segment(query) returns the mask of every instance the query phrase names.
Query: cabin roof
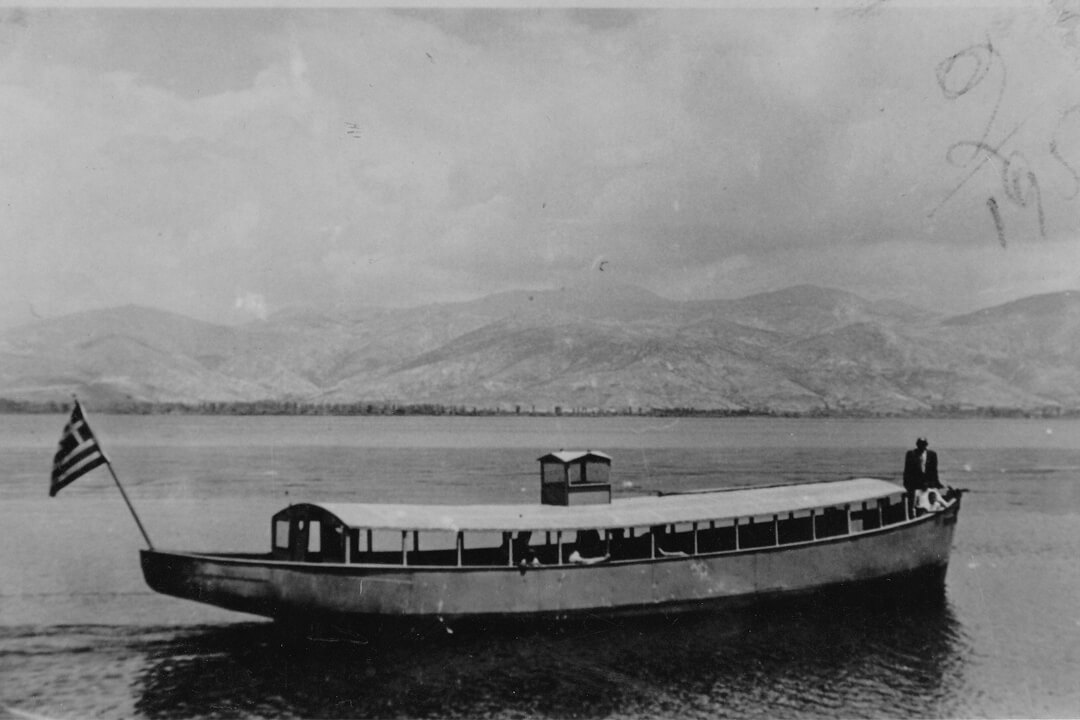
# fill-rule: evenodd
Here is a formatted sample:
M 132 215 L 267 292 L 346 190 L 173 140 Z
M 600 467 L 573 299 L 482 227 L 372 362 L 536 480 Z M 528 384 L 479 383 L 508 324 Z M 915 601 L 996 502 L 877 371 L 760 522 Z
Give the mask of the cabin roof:
M 587 451 L 561 451 L 549 453 L 537 459 L 542 462 L 554 459 L 564 463 L 568 463 L 584 459 L 597 459 L 609 463 L 612 461 L 611 456 L 601 452 L 589 450 Z
M 848 480 L 728 490 L 709 492 L 615 499 L 610 504 L 572 506 L 530 505 L 412 505 L 400 504 L 316 503 L 312 504 L 335 516 L 347 526 L 356 528 L 433 531 L 538 531 L 567 529 L 641 527 L 662 524 L 779 514 L 816 508 L 859 503 L 902 494 L 903 488 L 888 481 L 866 478 Z

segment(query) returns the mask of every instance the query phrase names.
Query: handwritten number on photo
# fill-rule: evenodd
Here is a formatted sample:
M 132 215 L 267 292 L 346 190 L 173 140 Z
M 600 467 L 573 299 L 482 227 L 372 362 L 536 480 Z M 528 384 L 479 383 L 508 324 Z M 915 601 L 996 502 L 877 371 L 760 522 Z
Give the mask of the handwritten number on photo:
M 986 203 L 992 217 L 1001 247 L 1006 248 L 1006 239 L 1003 222 L 1000 213 L 996 199 L 992 195 Z
M 974 45 L 959 52 L 939 63 L 936 70 L 938 84 L 945 98 L 955 100 L 967 94 L 983 82 L 996 60 L 1001 69 L 995 102 L 978 143 L 983 143 L 989 135 L 1004 96 L 1007 82 L 1007 68 L 989 40 L 984 44 Z
M 1007 152 L 1005 147 L 1025 123 L 1026 117 L 995 144 L 988 142 L 1007 90 L 1008 73 L 1004 58 L 988 39 L 985 43 L 970 46 L 939 62 L 935 70 L 938 85 L 945 99 L 953 101 L 968 95 L 991 77 L 998 77 L 993 105 L 978 140 L 963 140 L 952 144 L 946 151 L 945 161 L 956 167 L 972 169 L 931 212 L 931 217 L 989 162 L 997 164 L 1005 197 L 1013 206 L 1035 210 L 1040 236 L 1046 238 L 1046 217 L 1041 184 L 1029 158 L 1019 150 Z M 1070 188 L 1063 194 L 1066 199 L 1073 199 L 1080 195 L 1080 171 L 1068 152 L 1080 152 L 1080 135 L 1074 133 L 1080 129 L 1080 105 L 1074 105 L 1061 114 L 1057 125 L 1046 146 L 1049 156 L 1068 173 Z M 998 240 L 1002 247 L 1006 247 L 1006 233 L 1001 210 L 996 199 L 991 196 L 986 203 L 993 219 Z M 1074 131 L 1071 142 L 1064 134 L 1069 129 Z
M 1066 110 L 1061 116 L 1049 144 L 1049 151 L 1051 155 L 1069 174 L 1072 180 L 1072 191 L 1063 195 L 1067 199 L 1075 199 L 1080 193 L 1080 174 L 1075 167 L 1066 160 L 1062 153 L 1061 147 L 1062 141 L 1062 133 L 1071 122 L 1075 130 L 1080 128 L 1080 105 L 1074 105 Z M 1080 134 L 1074 136 L 1075 140 L 1080 140 Z

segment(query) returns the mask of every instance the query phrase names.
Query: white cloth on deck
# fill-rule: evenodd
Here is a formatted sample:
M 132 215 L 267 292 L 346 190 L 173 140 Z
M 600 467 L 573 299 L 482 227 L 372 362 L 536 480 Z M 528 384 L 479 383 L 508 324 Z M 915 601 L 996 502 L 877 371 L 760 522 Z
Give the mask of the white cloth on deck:
M 940 489 L 936 488 L 930 488 L 915 491 L 915 504 L 917 508 L 932 512 L 945 509 L 948 505 L 944 498 L 942 491 L 944 488 Z

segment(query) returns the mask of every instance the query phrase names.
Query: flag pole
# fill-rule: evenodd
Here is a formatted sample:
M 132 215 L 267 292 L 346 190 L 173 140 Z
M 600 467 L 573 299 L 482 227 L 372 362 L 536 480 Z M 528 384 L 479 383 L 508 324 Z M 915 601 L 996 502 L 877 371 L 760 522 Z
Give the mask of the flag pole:
M 112 477 L 136 523 L 149 549 L 154 550 L 151 540 L 132 504 L 129 499 L 127 494 L 119 480 L 110 462 L 106 458 L 106 464 Z
M 152 542 L 125 490 L 119 480 L 107 455 L 97 440 L 96 436 L 89 424 L 85 411 L 80 406 L 85 426 L 87 431 L 98 447 L 98 450 L 105 461 L 110 473 L 142 535 L 149 549 L 154 550 Z M 78 406 L 78 398 L 73 396 L 74 401 Z

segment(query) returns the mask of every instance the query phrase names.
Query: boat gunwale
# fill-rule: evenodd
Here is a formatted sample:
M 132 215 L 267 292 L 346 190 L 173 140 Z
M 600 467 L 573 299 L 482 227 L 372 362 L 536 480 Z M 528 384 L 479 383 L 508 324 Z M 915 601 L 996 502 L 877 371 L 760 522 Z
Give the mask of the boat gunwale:
M 256 556 L 247 553 L 221 554 L 155 549 L 142 549 L 140 554 L 178 557 L 215 562 L 226 565 L 268 567 L 308 572 L 320 572 L 328 574 L 356 574 L 360 572 L 378 571 L 383 574 L 393 573 L 474 572 L 540 572 L 546 570 L 594 570 L 603 568 L 666 562 L 678 562 L 780 552 L 795 549 L 848 542 L 908 529 L 941 518 L 941 522 L 949 522 L 949 516 L 956 517 L 959 511 L 960 498 L 956 498 L 941 510 L 923 514 L 897 522 L 865 530 L 803 541 L 728 550 L 612 560 L 591 564 L 565 563 L 523 567 L 517 564 L 481 565 L 411 565 L 380 563 L 330 563 L 272 559 L 272 553 Z

